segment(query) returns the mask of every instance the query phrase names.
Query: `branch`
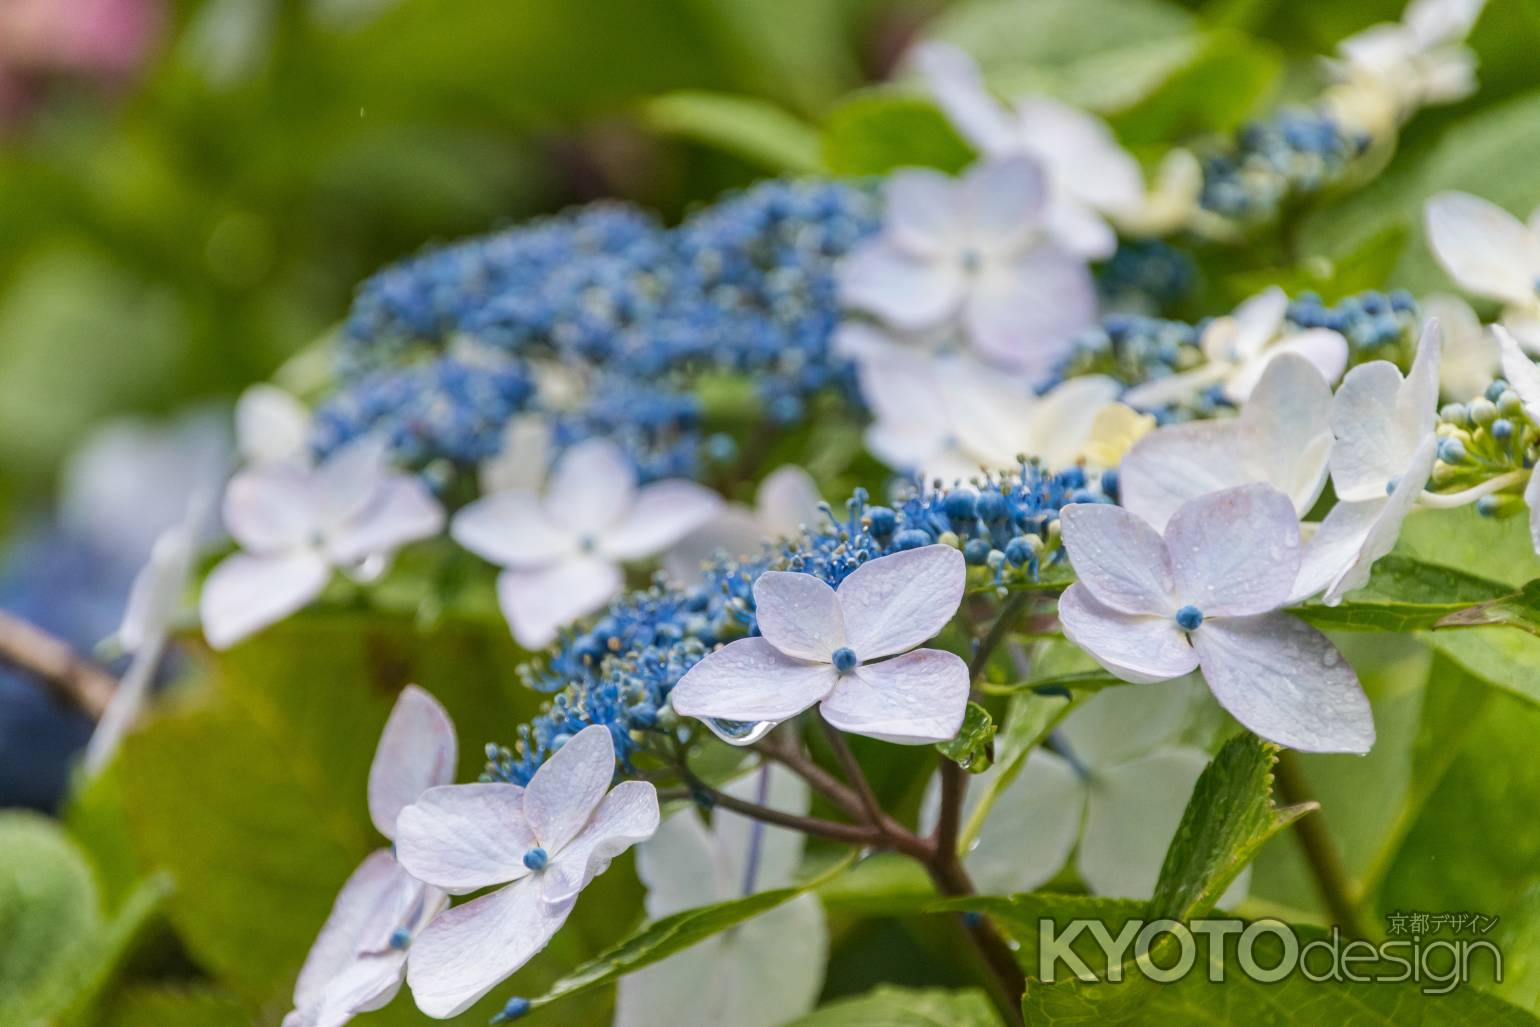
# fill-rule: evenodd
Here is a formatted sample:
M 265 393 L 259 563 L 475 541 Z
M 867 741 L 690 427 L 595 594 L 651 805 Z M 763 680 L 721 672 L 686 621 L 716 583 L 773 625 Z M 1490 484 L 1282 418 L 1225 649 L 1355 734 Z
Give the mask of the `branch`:
M 830 745 L 848 782 L 857 792 L 866 822 L 879 828 L 884 822 L 885 814 L 863 769 L 845 739 L 842 732 L 820 716 L 819 720 L 823 726 Z
M 106 710 L 118 685 L 117 679 L 97 664 L 76 654 L 69 644 L 29 622 L 0 610 L 0 661 L 34 677 L 60 700 L 97 720 Z

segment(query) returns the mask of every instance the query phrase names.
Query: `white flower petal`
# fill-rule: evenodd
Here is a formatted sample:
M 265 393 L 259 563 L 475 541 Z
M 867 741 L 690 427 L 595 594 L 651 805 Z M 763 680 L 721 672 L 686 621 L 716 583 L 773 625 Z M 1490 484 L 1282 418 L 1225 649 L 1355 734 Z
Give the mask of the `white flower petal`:
M 1396 414 L 1397 397 L 1403 382 L 1400 372 L 1389 361 L 1373 361 L 1354 368 L 1347 374 L 1334 399 L 1332 421 L 1337 440 L 1330 457 L 1331 477 L 1339 499 L 1349 501 L 1371 500 L 1387 495 L 1387 485 L 1402 473 L 1411 452 L 1404 445 Z
M 411 875 L 453 894 L 461 894 L 524 877 L 531 871 L 521 862 L 525 853 L 539 844 L 524 814 L 524 789 L 510 783 L 480 782 L 431 787 L 402 810 L 393 826 L 397 857 Z
M 330 578 L 331 570 L 324 558 L 312 551 L 302 550 L 291 554 L 260 556 L 235 553 L 221 561 L 210 573 L 204 584 L 200 600 L 200 617 L 207 641 L 214 649 L 225 649 L 257 631 L 281 620 L 307 605 L 321 593 Z
M 543 763 L 530 780 L 523 797 L 524 814 L 541 845 L 553 859 L 581 832 L 603 800 L 615 774 L 614 742 L 608 728 L 597 724 L 586 727 L 573 736 Z
M 1004 368 L 1041 380 L 1069 355 L 1075 336 L 1095 321 L 1095 287 L 1085 264 L 1056 246 L 1041 245 L 1009 258 L 990 262 L 976 280 L 963 307 L 963 322 L 971 342 L 981 355 Z
M 471 502 L 456 513 L 450 524 L 450 536 L 461 546 L 492 563 L 509 568 L 530 569 L 546 565 L 577 551 L 577 536 L 568 523 L 547 516 L 538 496 L 528 492 L 507 492 L 490 495 Z
M 581 558 L 534 570 L 505 570 L 497 578 L 497 590 L 501 608 L 519 646 L 532 651 L 544 648 L 556 639 L 559 630 L 600 609 L 623 589 L 623 576 L 617 566 L 602 560 Z
M 1090 779 L 1086 821 L 1076 861 L 1081 876 L 1094 894 L 1147 900 L 1153 892 L 1164 858 L 1181 819 L 1196 781 L 1209 761 L 1204 753 L 1190 748 L 1172 748 L 1114 767 L 1096 771 Z
M 1421 299 L 1419 304 L 1425 317 L 1436 319 L 1442 327 L 1445 339 L 1440 370 L 1440 389 L 1443 395 L 1457 401 L 1466 401 L 1480 396 L 1498 373 L 1500 365 L 1500 347 L 1493 333 L 1483 326 L 1472 309 L 1465 301 L 1448 294 L 1435 294 Z
M 760 554 L 769 538 L 775 537 L 777 533 L 768 532 L 755 512 L 742 504 L 725 504 L 709 522 L 670 547 L 660 562 L 671 580 L 686 585 L 698 582 L 703 564 L 720 553 L 733 557 L 743 557 Z
M 952 44 L 928 41 L 914 51 L 915 62 L 925 76 L 938 103 L 961 134 L 983 153 L 994 153 L 1009 147 L 1017 132 L 1010 114 L 988 91 L 977 65 L 967 53 Z
M 1123 401 L 1139 410 L 1157 411 L 1164 407 L 1181 403 L 1197 395 L 1209 387 L 1224 381 L 1234 368 L 1228 362 L 1211 362 L 1190 370 L 1152 379 L 1131 388 L 1123 395 Z
M 797 874 L 806 838 L 801 832 L 766 824 L 719 807 L 712 813 L 712 833 L 729 875 L 729 891 L 723 898 L 738 897 L 749 887 L 755 892 L 791 885 Z M 738 798 L 799 815 L 808 813 L 811 800 L 810 789 L 805 780 L 779 764 L 762 762 L 759 768 L 741 776 L 723 787 L 724 791 Z M 747 881 L 746 874 L 755 851 L 758 857 L 753 882 Z
M 1320 593 L 1345 573 L 1356 562 L 1370 531 L 1389 501 L 1389 496 L 1377 499 L 1354 502 L 1340 501 L 1334 505 L 1303 549 L 1299 573 L 1287 605 L 1299 604 Z
M 682 716 L 723 719 L 746 722 L 784 721 L 810 707 L 829 693 L 838 678 L 829 663 L 814 664 L 788 657 L 763 638 L 753 637 L 735 641 L 708 655 L 688 671 L 672 689 L 669 699 L 675 711 Z
M 488 496 L 504 492 L 537 492 L 543 487 L 550 460 L 553 430 L 551 422 L 542 415 L 521 415 L 510 419 L 503 429 L 500 450 L 496 455 L 482 462 L 477 473 L 482 495 Z
M 703 822 L 697 809 L 692 803 L 678 810 L 662 821 L 654 835 L 636 849 L 636 867 L 638 876 L 646 888 L 645 905 L 647 917 L 656 919 L 704 904 L 736 897 L 735 888 L 739 882 L 726 862 L 713 834 Z
M 1046 199 L 1046 182 L 1038 161 L 1019 155 L 978 161 L 966 171 L 959 184 L 957 219 L 967 239 L 984 254 L 1003 254 L 1017 248 L 1039 229 L 1039 216 Z
M 1110 128 L 1098 118 L 1082 110 L 1046 97 L 1039 96 L 1018 101 L 1015 108 L 1016 129 L 1024 139 L 1032 141 L 1037 154 L 1051 166 L 1056 186 L 1086 205 L 1105 213 L 1132 211 L 1138 207 L 1144 196 L 1144 183 L 1137 161 L 1119 146 Z
M 1298 573 L 1301 547 L 1297 516 L 1289 499 L 1268 484 L 1250 484 L 1207 495 L 1188 502 L 1172 517 L 1164 536 L 1171 556 L 1177 601 L 1195 606 L 1206 616 L 1242 616 L 1274 610 L 1288 598 Z
M 1397 422 L 1401 429 L 1404 449 L 1409 454 L 1423 437 L 1434 430 L 1438 407 L 1440 369 L 1443 335 L 1441 328 L 1436 319 L 1430 319 L 1423 325 L 1415 357 L 1404 384 L 1397 394 L 1396 409 Z
M 973 848 L 964 856 L 965 867 L 982 893 L 1009 894 L 1032 891 L 1051 879 L 1064 866 L 1079 834 L 1087 796 L 1084 781 L 1068 762 L 1053 753 L 1039 747 L 1030 752 L 1016 779 L 998 796 Z M 970 797 L 982 792 L 977 786 L 969 790 Z
M 1447 192 L 1434 195 L 1425 205 L 1425 222 L 1429 245 L 1438 261 L 1462 288 L 1477 295 L 1511 303 L 1532 302 L 1535 291 L 1535 279 L 1540 270 L 1540 241 L 1518 219 L 1489 201 L 1465 193 Z
M 925 168 L 900 168 L 890 174 L 882 189 L 885 202 L 883 224 L 894 244 L 910 255 L 929 258 L 950 254 L 955 247 L 957 226 L 956 184 L 951 177 L 937 170 Z
M 1059 598 L 1058 615 L 1066 637 L 1083 649 L 1112 674 L 1133 683 L 1151 683 L 1181 676 L 1197 668 L 1197 656 L 1173 617 L 1125 613 L 1103 604 L 1081 583 L 1077 581 Z
M 413 476 L 397 474 L 387 477 L 376 490 L 368 506 L 327 535 L 327 552 L 338 563 L 352 563 L 377 554 L 388 554 L 405 544 L 437 535 L 443 528 L 445 519 L 443 509 L 421 480 Z
M 1346 593 L 1361 587 L 1368 582 L 1373 564 L 1393 549 L 1402 523 L 1418 499 L 1430 476 L 1437 456 L 1437 437 L 1429 433 L 1415 454 L 1405 472 L 1398 480 L 1390 496 L 1379 508 L 1351 563 L 1341 571 L 1328 587 L 1322 600 L 1329 605 L 1336 605 Z
M 1253 481 L 1253 470 L 1245 458 L 1244 436 L 1238 419 L 1215 421 L 1199 421 L 1161 427 L 1134 444 L 1118 468 L 1119 500 L 1124 508 L 1136 514 L 1157 531 L 1163 531 L 1173 514 L 1186 502 L 1197 497 Z
M 1229 324 L 1233 327 L 1228 343 L 1229 357 L 1234 360 L 1247 361 L 1257 357 L 1277 336 L 1284 322 L 1289 298 L 1280 287 L 1273 286 L 1237 305 Z
M 414 802 L 429 788 L 446 785 L 453 781 L 457 756 L 457 742 L 453 724 L 446 710 L 434 697 L 418 686 L 409 684 L 400 693 L 384 728 L 371 765 L 368 783 L 368 803 L 372 820 L 377 830 L 387 838 L 394 838 L 396 821 L 402 809 Z
M 576 444 L 564 452 L 553 466 L 544 502 L 546 517 L 551 523 L 565 525 L 574 535 L 597 534 L 620 520 L 631 506 L 636 491 L 637 479 L 635 467 L 618 446 L 608 439 L 592 438 Z
M 1249 466 L 1260 473 L 1251 479 L 1270 483 L 1287 495 L 1300 515 L 1309 512 L 1325 485 L 1330 451 L 1334 441 L 1331 431 L 1332 392 L 1320 370 L 1301 356 L 1286 352 L 1271 361 L 1239 416 Z
M 466 1010 L 543 949 L 569 916 L 573 903 L 552 906 L 541 899 L 538 882 L 527 877 L 494 892 L 441 913 L 422 930 L 409 951 L 407 981 L 419 1010 L 431 1017 L 444 1020 Z
M 303 472 L 287 467 L 278 466 L 244 471 L 232 478 L 223 498 L 223 519 L 229 534 L 244 548 L 256 554 L 274 553 L 300 546 L 309 541 L 315 525 L 307 479 Z
M 1530 480 L 1524 491 L 1524 500 L 1529 510 L 1529 523 L 1532 545 L 1538 555 L 1540 552 L 1540 473 L 1532 473 Z
M 1063 721 L 1057 730 L 1074 756 L 1093 771 L 1114 766 L 1146 755 L 1170 741 L 1188 723 L 1194 695 L 1194 681 L 1190 676 L 1127 688 L 1104 688 L 1080 703 Z
M 902 252 L 889 240 L 880 236 L 861 245 L 841 262 L 837 271 L 842 301 L 849 306 L 872 313 L 896 328 L 907 331 L 916 331 L 934 327 L 951 316 L 963 298 L 965 283 L 961 262 L 923 260 Z
M 387 443 L 381 437 L 372 435 L 355 439 L 336 451 L 310 473 L 307 480 L 307 493 L 317 528 L 324 530 L 331 529 L 363 513 L 373 501 L 389 472 L 389 453 Z
M 957 611 L 966 582 L 966 564 L 959 550 L 937 544 L 891 554 L 865 563 L 844 579 L 836 593 L 843 614 L 845 641 L 863 662 L 902 652 L 935 637 Z
M 254 465 L 287 463 L 303 466 L 309 463 L 308 437 L 310 428 L 310 413 L 291 393 L 272 385 L 261 383 L 247 388 L 237 400 L 234 415 L 237 447 L 243 460 Z
M 844 622 L 839 600 L 833 588 L 815 575 L 798 572 L 770 571 L 762 574 L 753 584 L 757 623 L 761 635 L 787 656 L 814 662 L 829 662 L 834 651 L 845 645 Z
M 1499 343 L 1503 376 L 1520 398 L 1526 415 L 1533 424 L 1540 425 L 1540 369 L 1528 355 L 1524 353 L 1510 333 L 1501 326 L 1494 326 L 1493 331 Z
M 119 644 L 125 653 L 134 654 L 153 640 L 163 638 L 169 630 L 186 588 L 196 547 L 196 540 L 188 524 L 181 524 L 166 530 L 155 541 L 148 561 L 135 576 L 117 634 Z
M 659 825 L 659 810 L 656 789 L 651 783 L 642 781 L 622 781 L 605 796 L 581 830 L 557 855 L 542 875 L 542 895 L 547 903 L 560 903 L 573 898 L 596 876 L 606 870 L 613 858 L 637 843 L 652 837 Z
M 938 650 L 920 649 L 878 663 L 864 664 L 840 679 L 819 708 L 825 720 L 841 730 L 899 744 L 925 744 L 954 739 L 964 720 L 971 680 L 966 663 L 954 654 Z
M 820 515 L 823 500 L 816 483 L 811 475 L 798 465 L 784 465 L 775 469 L 762 480 L 756 492 L 756 511 L 763 527 L 771 537 L 787 536 L 797 531 L 801 526 L 814 524 Z
M 1153 614 L 1173 614 L 1176 608 L 1173 598 L 1174 579 L 1172 562 L 1164 540 L 1147 524 L 1131 512 L 1105 504 L 1071 504 L 1061 508 L 1060 521 L 1063 544 L 1082 585 L 1103 604 L 1126 613 Z
M 1348 360 L 1348 346 L 1345 338 L 1337 332 L 1326 329 L 1310 329 L 1292 335 L 1266 348 L 1262 353 L 1246 362 L 1226 383 L 1224 389 L 1225 395 L 1233 402 L 1242 403 L 1246 401 L 1272 363 L 1285 356 L 1298 356 L 1315 368 L 1323 378 L 1330 382 L 1337 382 L 1343 375 Z
M 621 520 L 609 527 L 597 540 L 601 551 L 614 560 L 631 560 L 654 555 L 707 524 L 724 506 L 722 498 L 708 487 L 687 480 L 666 480 L 647 485 L 638 491 L 634 502 Z
M 1367 753 L 1375 740 L 1371 709 L 1352 668 L 1324 635 L 1292 615 L 1276 612 L 1251 617 L 1221 618 L 1205 623 L 1191 635 L 1206 680 L 1219 703 L 1246 727 L 1266 739 L 1300 751 Z

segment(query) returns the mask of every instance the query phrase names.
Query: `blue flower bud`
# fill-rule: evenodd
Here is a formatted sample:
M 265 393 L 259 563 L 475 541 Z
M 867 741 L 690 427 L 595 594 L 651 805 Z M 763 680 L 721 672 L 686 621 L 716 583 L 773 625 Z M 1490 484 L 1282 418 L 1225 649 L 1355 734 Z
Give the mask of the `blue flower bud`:
M 963 554 L 968 564 L 975 566 L 984 565 L 988 560 L 993 548 L 987 539 L 976 538 L 968 541 L 963 548 Z
M 1512 437 L 1514 430 L 1512 422 L 1504 418 L 1500 418 L 1493 421 L 1489 428 L 1493 438 L 1500 442 L 1506 442 Z
M 894 536 L 894 544 L 898 550 L 910 550 L 933 544 L 933 538 L 928 532 L 918 529 L 907 529 Z
M 971 489 L 961 488 L 948 494 L 943 501 L 943 511 L 952 522 L 966 521 L 975 518 L 977 496 Z
M 1447 464 L 1458 464 L 1465 460 L 1467 455 L 1464 445 L 1458 438 L 1447 437 L 1440 440 L 1438 447 L 1438 459 Z
M 975 506 L 976 515 L 988 524 L 1001 520 L 1006 514 L 1008 509 L 1005 498 L 998 492 L 992 490 L 986 492 L 979 496 Z
M 1012 566 L 1019 567 L 1029 564 L 1033 560 L 1035 553 L 1025 537 L 1019 536 L 1012 539 L 1007 544 L 1004 551 L 1005 558 Z
M 870 529 L 873 535 L 880 539 L 891 537 L 896 527 L 897 520 L 895 512 L 890 508 L 882 506 L 872 506 L 867 513 L 870 523 Z
M 491 1019 L 490 1024 L 495 1025 L 510 1022 L 526 1015 L 531 1010 L 531 1004 L 529 1000 L 521 997 L 515 997 L 509 999 L 501 1011 Z

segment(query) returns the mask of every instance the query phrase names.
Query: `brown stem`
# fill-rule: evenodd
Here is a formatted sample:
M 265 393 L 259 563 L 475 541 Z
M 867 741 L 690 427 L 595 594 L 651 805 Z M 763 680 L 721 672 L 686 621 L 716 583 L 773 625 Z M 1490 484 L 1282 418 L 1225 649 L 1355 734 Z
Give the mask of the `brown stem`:
M 861 819 L 864 813 L 864 806 L 855 792 L 806 756 L 795 741 L 790 746 L 776 741 L 778 731 L 754 746 L 765 757 L 781 764 L 804 779 L 811 787 L 852 818 Z
M 1012 948 L 984 916 L 963 914 L 962 922 L 968 936 L 991 973 L 990 980 L 994 1000 L 1010 1024 L 1022 1024 L 1021 1001 L 1026 989 L 1026 981 Z M 951 898 L 976 894 L 976 890 L 954 850 L 938 849 L 934 859 L 926 864 L 926 868 L 939 891 Z
M 1333 920 L 1346 935 L 1362 938 L 1367 936 L 1350 893 L 1347 874 L 1339 852 L 1322 816 L 1307 814 L 1294 821 L 1293 828 L 1311 872 L 1317 891 Z M 1295 755 L 1290 750 L 1283 750 L 1279 754 L 1273 773 L 1280 799 L 1286 806 L 1312 802 L 1309 786 Z
M 846 779 L 855 790 L 861 803 L 864 818 L 867 823 L 880 827 L 884 821 L 885 815 L 868 779 L 841 732 L 826 720 L 819 717 L 830 745 Z
M 853 825 L 793 814 L 743 800 L 697 781 L 692 785 L 695 794 L 704 796 L 714 805 L 760 821 L 802 832 L 806 834 L 865 847 L 883 846 L 886 838 L 879 829 L 862 825 Z
M 97 720 L 105 711 L 118 684 L 116 678 L 95 663 L 77 655 L 67 643 L 29 622 L 0 610 L 0 661 L 34 677 L 59 699 Z

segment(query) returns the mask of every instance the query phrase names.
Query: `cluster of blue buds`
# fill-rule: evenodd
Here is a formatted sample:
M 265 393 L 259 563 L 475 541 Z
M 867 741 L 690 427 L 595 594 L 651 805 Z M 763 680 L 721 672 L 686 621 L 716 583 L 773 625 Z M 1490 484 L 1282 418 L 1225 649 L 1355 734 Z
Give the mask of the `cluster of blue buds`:
M 734 372 L 752 377 L 769 420 L 795 422 L 810 396 L 833 389 L 856 402 L 853 368 L 833 355 L 830 342 L 840 315 L 833 265 L 879 225 L 878 200 L 869 188 L 842 183 L 771 181 L 706 207 L 672 230 L 627 206 L 605 203 L 434 250 L 381 272 L 362 285 L 337 345 L 339 391 L 324 404 L 316 447 L 326 452 L 361 431 L 386 429 L 403 461 L 419 465 L 439 458 L 462 464 L 496 453 L 505 420 L 521 408 L 546 413 L 555 421 L 558 446 L 598 433 L 615 439 L 632 454 L 644 479 L 692 472 L 700 451 L 699 408 L 691 395 L 693 381 L 704 372 Z M 578 396 L 543 395 L 541 363 L 583 382 Z M 448 359 L 464 375 L 496 378 L 483 384 L 457 377 L 452 388 L 422 369 Z M 513 376 L 535 383 L 532 393 L 514 398 Z M 468 349 L 477 360 L 457 360 Z
M 1505 475 L 1522 479 L 1495 493 L 1483 496 L 1477 502 L 1477 512 L 1494 517 L 1515 513 L 1524 508 L 1522 493 L 1526 481 L 1523 473 L 1533 468 L 1540 450 L 1540 432 L 1528 418 L 1518 395 L 1501 377 L 1490 384 L 1484 394 L 1466 403 L 1449 403 L 1440 409 L 1438 456 L 1429 487 L 1439 493 L 1471 488 Z
M 1366 134 L 1347 130 L 1322 109 L 1285 109 L 1264 120 L 1248 123 L 1237 135 L 1233 149 L 1206 154 L 1202 159 L 1203 181 L 1200 203 L 1205 209 L 1230 220 L 1249 223 L 1272 220 L 1287 201 L 1318 192 L 1336 180 L 1355 159 L 1365 152 L 1373 140 Z
M 1104 317 L 1100 325 L 1081 334 L 1075 341 L 1072 353 L 1050 384 L 1089 374 L 1105 374 L 1129 386 L 1198 366 L 1205 360 L 1199 342 L 1204 322 L 1194 324 L 1141 315 L 1111 314 Z
M 1368 291 L 1347 297 L 1332 306 L 1326 306 L 1314 292 L 1303 292 L 1289 304 L 1286 316 L 1288 321 L 1300 329 L 1325 328 L 1340 332 L 1349 342 L 1349 366 L 1372 360 L 1390 360 L 1405 369 L 1414 355 L 1419 325 L 1418 305 L 1407 290 L 1388 292 Z
M 701 580 L 683 588 L 658 581 L 651 588 L 622 596 L 584 628 L 570 633 L 540 662 L 520 671 L 529 687 L 555 693 L 545 711 L 531 723 L 519 726 L 514 746 L 489 745 L 483 779 L 525 784 L 549 755 L 586 726 L 602 723 L 610 729 L 622 767 L 633 769 L 632 758 L 652 740 L 662 740 L 675 726 L 667 702 L 672 686 L 715 646 L 757 632 L 752 587 L 759 575 L 770 569 L 812 573 L 834 586 L 868 560 L 937 542 L 961 548 L 977 579 L 1002 587 L 1041 581 L 1046 569 L 1066 570 L 1058 540 L 1058 511 L 1069 502 L 1110 502 L 1117 487 L 1109 474 L 1098 478 L 1079 468 L 1051 474 L 1028 462 L 1014 472 L 924 491 L 908 486 L 892 505 L 871 505 L 864 491 L 858 491 L 840 514 L 825 506 L 825 523 L 813 526 L 749 559 L 720 557 L 704 565 Z
M 1123 240 L 1112 256 L 1096 269 L 1096 285 L 1103 309 L 1142 314 L 1157 314 L 1174 309 L 1193 294 L 1199 279 L 1197 265 L 1190 254 L 1161 239 Z

